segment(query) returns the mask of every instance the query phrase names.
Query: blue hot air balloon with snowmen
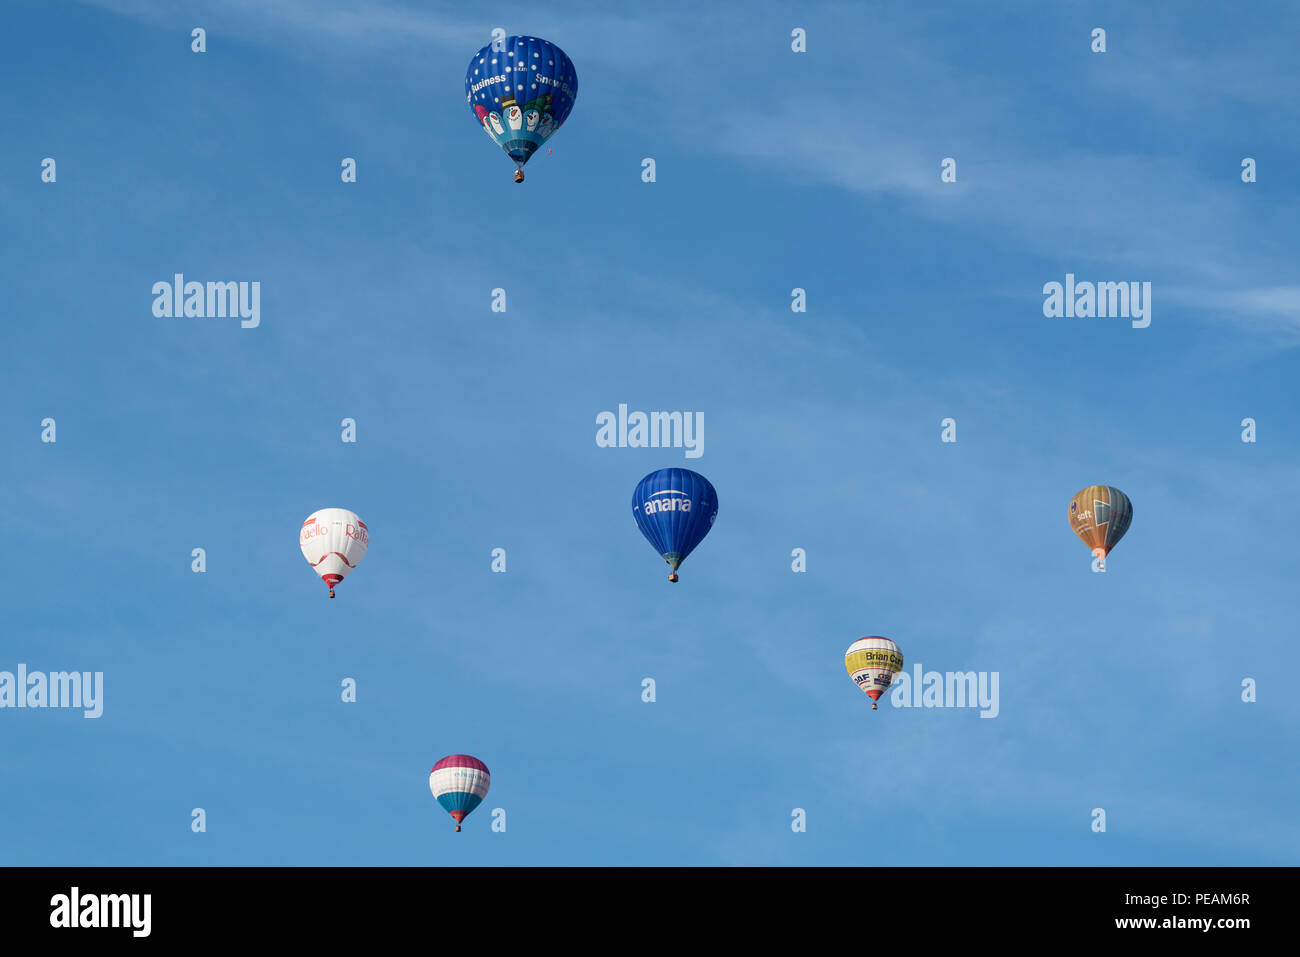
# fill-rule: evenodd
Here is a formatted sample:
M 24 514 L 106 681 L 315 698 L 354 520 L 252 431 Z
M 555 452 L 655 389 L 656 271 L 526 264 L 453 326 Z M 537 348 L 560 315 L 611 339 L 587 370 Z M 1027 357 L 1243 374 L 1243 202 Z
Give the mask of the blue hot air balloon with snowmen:
M 677 570 L 682 562 L 699 544 L 711 529 L 718 511 L 718 496 L 711 483 L 702 475 L 683 468 L 665 468 L 647 475 L 636 487 L 632 501 L 635 519 L 641 532 L 671 568 L 670 582 L 678 582 Z
M 527 36 L 508 36 L 483 47 L 470 61 L 465 82 L 467 101 L 480 125 L 491 139 L 516 163 L 515 183 L 524 182 L 523 165 L 565 122 L 575 102 L 578 84 L 574 65 L 562 49 L 545 40 Z

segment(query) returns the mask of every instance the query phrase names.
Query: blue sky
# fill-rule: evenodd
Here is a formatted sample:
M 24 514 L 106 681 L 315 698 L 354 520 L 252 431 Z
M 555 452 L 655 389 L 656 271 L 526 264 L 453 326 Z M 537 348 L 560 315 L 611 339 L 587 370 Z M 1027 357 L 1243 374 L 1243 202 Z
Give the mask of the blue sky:
M 1300 13 L 1285 3 L 1137 11 L 1100 3 L 895 6 L 658 3 L 620 14 L 603 4 L 226 3 L 103 2 L 15 7 L 3 37 L 4 382 L 1 669 L 103 671 L 105 711 L 0 710 L 2 864 L 1294 864 L 1299 859 L 1294 535 L 1300 293 L 1295 261 L 1300 97 L 1293 51 Z M 519 186 L 464 102 L 464 68 L 494 27 L 553 40 L 575 61 L 581 88 L 571 117 Z M 1001 710 L 870 708 L 843 669 L 844 649 L 866 634 L 889 635 L 925 670 L 998 672 Z M 673 586 L 627 507 L 638 479 L 665 465 L 698 469 L 718 488 L 720 516 Z M 373 533 L 366 559 L 330 602 L 296 545 L 301 521 L 327 505 L 356 510 Z M 261 282 L 261 324 L 153 317 L 151 286 L 178 271 L 193 279 Z M 1153 322 L 1044 318 L 1042 286 L 1065 277 L 1153 283 Z M 618 408 L 703 412 L 705 452 L 596 447 L 596 415 Z M 1101 576 L 1065 521 L 1070 496 L 1090 483 L 1117 485 L 1134 501 L 1134 523 Z M 458 836 L 426 787 L 431 764 L 457 751 L 478 755 L 494 775 L 486 803 Z M 358 183 L 340 183 L 342 158 L 357 159 Z M 1241 183 L 1241 158 L 1257 159 L 1258 183 Z M 192 27 L 207 29 L 207 53 L 190 53 Z M 957 159 L 958 182 L 939 182 L 942 158 Z M 1095 26 L 1107 29 L 1108 53 L 1088 51 Z M 957 419 L 958 442 L 940 443 L 942 418 Z M 340 442 L 342 418 L 358 421 L 357 444 Z M 490 572 L 492 548 L 507 549 L 507 573 Z M 344 677 L 358 681 L 358 702 L 339 702 Z M 39 181 L 44 157 L 57 160 L 58 183 Z M 190 572 L 192 548 L 207 550 L 207 573 Z M 1258 442 L 1241 442 L 1242 418 L 1257 420 Z M 57 443 L 40 442 L 43 418 L 57 420 Z M 807 573 L 791 573 L 794 547 L 807 549 Z M 793 28 L 807 30 L 807 53 L 790 51 Z M 807 313 L 790 311 L 793 288 L 807 290 Z M 1241 702 L 1242 678 L 1258 682 L 1258 701 Z

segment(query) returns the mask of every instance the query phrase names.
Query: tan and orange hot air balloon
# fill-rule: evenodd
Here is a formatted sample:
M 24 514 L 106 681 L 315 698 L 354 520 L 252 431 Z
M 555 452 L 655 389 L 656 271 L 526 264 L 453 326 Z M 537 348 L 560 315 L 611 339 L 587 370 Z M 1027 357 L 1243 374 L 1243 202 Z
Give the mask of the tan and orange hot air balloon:
M 1099 560 L 1099 569 L 1105 571 L 1105 558 L 1127 531 L 1131 523 L 1133 514 L 1132 504 L 1126 495 L 1118 489 L 1110 486 L 1088 486 L 1074 495 L 1069 507 L 1068 517 L 1072 529 Z

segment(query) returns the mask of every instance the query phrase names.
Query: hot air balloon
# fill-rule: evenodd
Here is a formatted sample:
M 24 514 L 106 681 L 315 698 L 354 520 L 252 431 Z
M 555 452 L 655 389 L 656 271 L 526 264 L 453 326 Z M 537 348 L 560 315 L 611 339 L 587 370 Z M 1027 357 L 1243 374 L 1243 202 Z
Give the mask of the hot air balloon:
M 718 501 L 716 492 L 710 482 L 700 474 L 682 468 L 665 468 L 644 477 L 634 491 L 632 506 L 637 524 L 644 536 L 671 567 L 670 582 L 678 582 L 677 568 L 709 532 L 717 515 Z
M 1072 529 L 1098 558 L 1100 571 L 1105 571 L 1105 558 L 1124 535 L 1131 524 L 1133 513 L 1132 504 L 1126 495 L 1118 489 L 1110 486 L 1090 486 L 1076 493 L 1070 504 L 1068 516 Z
M 889 639 L 877 636 L 862 637 L 849 646 L 845 656 L 846 669 L 861 689 L 873 700 L 872 709 L 877 710 L 877 699 L 891 686 L 894 675 L 904 667 L 904 660 L 901 650 L 896 643 Z
M 466 95 L 477 122 L 516 164 L 515 183 L 524 181 L 523 165 L 565 122 L 574 104 L 578 85 L 574 65 L 560 48 L 545 40 L 524 36 L 510 36 L 482 48 L 471 60 L 466 75 Z
M 300 544 L 303 555 L 329 587 L 329 598 L 335 598 L 334 588 L 360 563 L 368 548 L 368 528 L 354 512 L 338 508 L 326 508 L 313 513 L 303 524 L 300 534 Z
M 490 783 L 490 774 L 487 766 L 477 759 L 469 755 L 457 754 L 440 759 L 432 768 L 429 779 L 430 790 L 438 802 L 456 822 L 456 832 L 460 832 L 463 819 L 480 804 L 488 792 Z

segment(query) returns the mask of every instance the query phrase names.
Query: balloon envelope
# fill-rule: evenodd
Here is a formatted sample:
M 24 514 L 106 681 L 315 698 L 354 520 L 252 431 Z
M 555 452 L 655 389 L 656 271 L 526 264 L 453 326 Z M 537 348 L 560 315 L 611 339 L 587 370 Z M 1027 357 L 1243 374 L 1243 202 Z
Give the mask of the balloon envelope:
M 867 636 L 859 639 L 850 645 L 845 655 L 845 665 L 849 674 L 863 691 L 875 702 L 891 685 L 895 674 L 902 670 L 904 662 L 901 650 L 893 640 L 878 636 Z
M 718 497 L 711 483 L 703 476 L 687 469 L 668 468 L 656 471 L 643 478 L 634 491 L 632 506 L 637 524 L 642 533 L 675 573 L 682 562 L 710 531 L 718 511 Z
M 1088 548 L 1104 562 L 1107 555 L 1125 534 L 1131 524 L 1133 513 L 1132 504 L 1126 495 L 1117 488 L 1106 486 L 1090 486 L 1076 493 L 1069 506 L 1068 516 L 1071 527 Z
M 577 87 L 576 70 L 567 55 L 552 43 L 535 37 L 508 36 L 497 47 L 493 44 L 484 47 L 470 60 L 465 83 L 467 100 L 478 124 L 520 167 L 557 131 L 567 118 L 576 99 Z
M 354 512 L 338 508 L 326 508 L 313 513 L 303 524 L 300 533 L 300 545 L 303 555 L 330 589 L 330 597 L 334 596 L 334 588 L 360 563 L 368 548 L 368 528 Z
M 457 754 L 440 759 L 432 768 L 429 779 L 430 790 L 438 802 L 455 820 L 459 832 L 461 821 L 480 804 L 488 792 L 490 784 L 490 775 L 487 765 L 470 755 Z

